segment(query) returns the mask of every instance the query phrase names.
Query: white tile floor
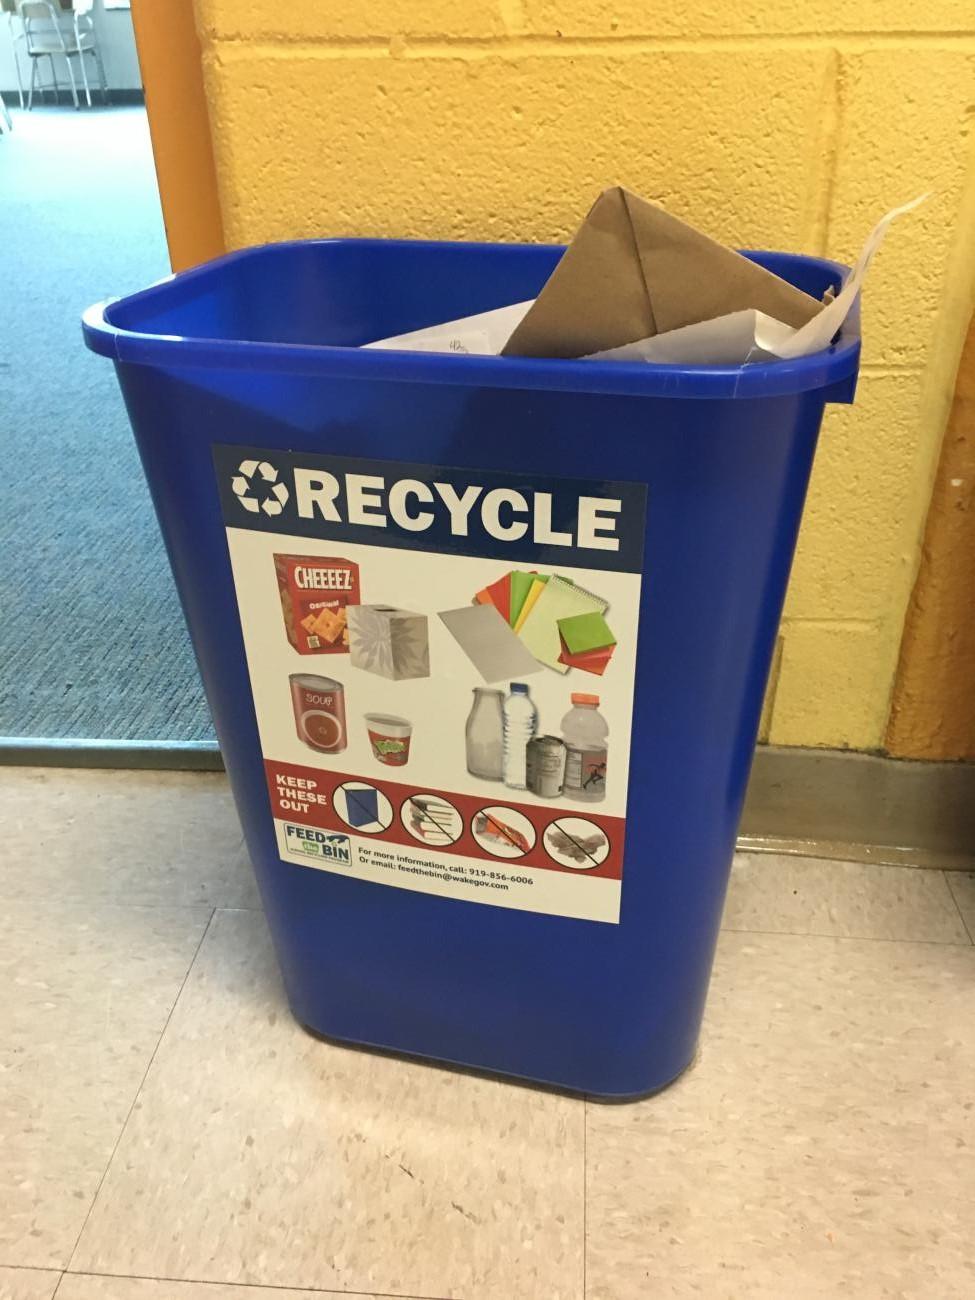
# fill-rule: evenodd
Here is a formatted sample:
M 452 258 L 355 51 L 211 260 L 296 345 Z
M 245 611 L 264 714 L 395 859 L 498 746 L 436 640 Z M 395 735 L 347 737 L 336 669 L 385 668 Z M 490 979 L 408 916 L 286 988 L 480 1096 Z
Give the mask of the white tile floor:
M 949 1299 L 975 1296 L 975 875 L 743 855 L 734 876 L 698 1063 L 661 1096 L 635 1105 L 605 1106 L 322 1044 L 299 1030 L 287 1012 L 224 780 L 216 775 L 0 770 L 0 813 L 5 831 L 0 903 L 0 1300 L 293 1300 L 312 1294 L 596 1300 L 694 1296 L 712 1300 Z

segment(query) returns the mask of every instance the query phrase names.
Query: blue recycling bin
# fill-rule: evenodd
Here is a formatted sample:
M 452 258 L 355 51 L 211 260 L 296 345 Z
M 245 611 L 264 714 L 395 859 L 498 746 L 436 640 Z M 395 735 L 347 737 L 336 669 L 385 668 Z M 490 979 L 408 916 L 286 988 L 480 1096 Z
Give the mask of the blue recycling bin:
M 644 1095 L 676 1079 L 694 1055 L 765 685 L 825 403 L 853 401 L 859 357 L 859 322 L 854 314 L 829 349 L 799 360 L 728 369 L 368 350 L 365 343 L 535 297 L 561 256 L 559 246 L 322 239 L 237 252 L 85 314 L 86 345 L 114 361 L 182 602 L 294 1015 L 325 1037 L 615 1098 Z M 818 258 L 751 252 L 752 259 L 817 297 L 840 284 L 844 268 Z

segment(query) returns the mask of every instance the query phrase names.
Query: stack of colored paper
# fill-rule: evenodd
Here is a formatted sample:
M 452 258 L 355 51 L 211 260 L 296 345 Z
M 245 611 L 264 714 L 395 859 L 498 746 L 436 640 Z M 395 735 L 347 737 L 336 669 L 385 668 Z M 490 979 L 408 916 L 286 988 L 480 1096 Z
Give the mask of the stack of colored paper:
M 617 643 L 604 618 L 609 603 L 565 577 L 513 570 L 475 594 L 475 604 L 493 606 L 518 636 L 537 661 L 563 674 L 573 667 L 599 675 L 605 673 Z
M 561 661 L 569 666 L 600 675 L 604 673 L 615 649 L 616 641 L 602 613 L 594 612 L 573 616 L 559 621 L 559 630 L 562 644 Z
M 512 571 L 475 594 L 475 604 L 493 604 L 513 629 L 517 632 L 548 579 L 548 575 L 540 575 L 533 572 Z

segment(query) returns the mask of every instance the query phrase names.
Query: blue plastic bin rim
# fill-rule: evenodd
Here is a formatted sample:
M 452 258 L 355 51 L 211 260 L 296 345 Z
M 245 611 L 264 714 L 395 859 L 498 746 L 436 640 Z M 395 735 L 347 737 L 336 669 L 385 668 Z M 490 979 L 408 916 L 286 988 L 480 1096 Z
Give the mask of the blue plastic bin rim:
M 859 301 L 829 348 L 795 360 L 751 364 L 740 367 L 684 366 L 637 362 L 517 358 L 367 349 L 359 347 L 248 341 L 140 332 L 119 327 L 112 318 L 123 309 L 171 310 L 198 293 L 207 278 L 217 276 L 234 263 L 297 246 L 336 244 L 436 249 L 538 248 L 530 245 L 360 239 L 330 239 L 267 244 L 236 251 L 164 279 L 140 292 L 94 305 L 83 314 L 84 339 L 90 350 L 118 361 L 174 370 L 207 369 L 259 371 L 369 382 L 387 381 L 666 398 L 713 399 L 775 397 L 828 388 L 827 400 L 851 401 L 860 354 Z M 816 271 L 838 284 L 850 268 L 829 260 L 801 255 L 744 250 L 744 255 L 790 279 L 789 270 Z

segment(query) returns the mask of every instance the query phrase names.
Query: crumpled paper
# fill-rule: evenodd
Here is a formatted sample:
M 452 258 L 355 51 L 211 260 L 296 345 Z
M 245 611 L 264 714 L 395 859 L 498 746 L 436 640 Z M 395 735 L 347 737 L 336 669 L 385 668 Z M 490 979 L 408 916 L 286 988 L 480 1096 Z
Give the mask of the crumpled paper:
M 795 359 L 827 348 L 847 317 L 862 287 L 869 264 L 894 219 L 916 208 L 927 198 L 926 194 L 887 213 L 870 232 L 858 259 L 839 292 L 802 326 L 795 328 L 758 310 L 739 311 L 590 355 L 591 360 L 637 360 L 675 364 L 741 365 L 759 361 Z
M 675 365 L 707 365 L 727 367 L 801 357 L 828 347 L 853 307 L 871 260 L 893 220 L 921 205 L 926 194 L 887 213 L 871 231 L 855 265 L 832 300 L 823 304 L 661 210 L 617 188 L 602 194 L 538 298 L 365 344 L 368 348 L 484 355 L 559 356 L 601 361 L 641 361 Z M 740 305 L 710 318 L 705 313 L 731 301 Z M 628 341 L 599 348 L 598 343 L 621 335 Z M 598 346 L 584 353 L 576 350 L 595 340 Z

